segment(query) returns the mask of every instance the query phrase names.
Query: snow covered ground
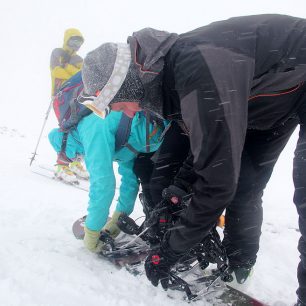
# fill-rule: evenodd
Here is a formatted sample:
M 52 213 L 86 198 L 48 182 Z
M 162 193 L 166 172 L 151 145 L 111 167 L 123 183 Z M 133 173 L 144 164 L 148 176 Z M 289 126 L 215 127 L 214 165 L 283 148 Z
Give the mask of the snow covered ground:
M 117 1 L 113 4 L 95 0 L 59 1 L 14 0 L 0 2 L 0 35 L 2 42 L 0 53 L 1 64 L 0 135 L 0 229 L 0 306 L 80 306 L 105 305 L 109 306 L 160 305 L 186 305 L 184 301 L 169 299 L 161 289 L 152 287 L 144 275 L 135 277 L 123 270 L 118 271 L 112 266 L 86 251 L 80 241 L 75 240 L 71 232 L 71 224 L 78 218 L 86 213 L 87 193 L 34 174 L 30 171 L 29 160 L 34 149 L 48 104 L 50 89 L 48 65 L 51 50 L 61 44 L 64 29 L 73 26 L 80 28 L 87 40 L 80 54 L 84 54 L 105 41 L 123 41 L 133 31 L 146 26 L 178 32 L 182 32 L 210 22 L 232 16 L 262 13 L 283 13 L 306 17 L 306 5 L 304 1 L 278 1 L 277 10 L 272 2 L 262 1 L 251 3 L 244 1 L 220 2 L 205 6 L 203 1 L 191 0 L 180 4 L 176 1 L 154 1 L 154 7 L 144 7 L 144 1 Z M 281 156 L 264 196 L 264 220 L 261 247 L 255 271 L 248 291 L 270 305 L 291 305 L 295 302 L 296 278 L 296 269 L 298 258 L 296 247 L 299 236 L 297 228 L 297 214 L 292 200 L 293 188 L 291 177 L 293 152 L 296 140 L 296 133 Z M 55 118 L 51 113 L 39 149 L 38 162 L 51 165 L 55 162 L 55 155 L 46 137 L 47 131 L 56 125 Z M 141 208 L 138 202 L 133 216 L 141 215 Z M 204 305 L 202 301 L 195 305 Z
M 152 287 L 145 276 L 134 277 L 124 270 L 118 271 L 112 266 L 93 255 L 83 248 L 82 242 L 74 239 L 71 230 L 72 223 L 78 218 L 86 213 L 87 193 L 32 173 L 29 167 L 29 158 L 33 149 L 33 137 L 39 134 L 27 134 L 16 128 L 14 124 L 7 126 L 0 126 L 1 160 L 2 159 L 0 185 L 1 204 L 0 223 L 1 230 L 0 239 L 0 305 L 47 306 L 102 305 L 160 305 L 167 301 L 167 305 L 184 305 L 184 302 L 171 300 L 161 289 Z M 265 217 L 260 252 L 257 265 L 248 291 L 258 298 L 271 304 L 280 301 L 287 305 L 291 305 L 295 299 L 296 280 L 295 271 L 298 260 L 296 246 L 299 235 L 297 229 L 297 216 L 292 200 L 291 165 L 292 153 L 296 137 L 293 137 L 282 156 L 264 196 L 264 207 Z M 45 135 L 42 140 L 37 161 L 46 164 L 53 165 L 55 157 Z M 141 205 L 137 203 L 134 216 L 141 216 Z M 50 117 L 50 126 L 54 118 Z

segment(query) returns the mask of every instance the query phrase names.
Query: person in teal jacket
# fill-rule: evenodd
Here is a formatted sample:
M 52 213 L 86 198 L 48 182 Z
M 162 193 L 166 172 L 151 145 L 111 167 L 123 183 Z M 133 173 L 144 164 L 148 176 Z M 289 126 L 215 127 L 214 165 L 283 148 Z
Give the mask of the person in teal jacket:
M 135 152 L 126 147 L 126 146 L 115 152 L 115 142 L 116 134 L 121 117 L 123 113 L 113 111 L 103 120 L 93 113 L 83 119 L 78 123 L 77 128 L 70 133 L 67 140 L 66 152 L 67 158 L 74 158 L 77 154 L 85 155 L 85 162 L 90 178 L 90 183 L 88 213 L 85 224 L 85 233 L 84 244 L 90 251 L 99 252 L 103 249 L 103 243 L 99 241 L 100 231 L 103 230 L 107 231 L 112 237 L 116 237 L 119 233 L 119 229 L 116 224 L 117 219 L 121 213 L 130 214 L 133 210 L 139 187 L 138 180 L 133 170 L 135 160 L 137 156 Z M 147 153 L 146 119 L 143 113 L 138 112 L 126 115 L 133 117 L 128 143 L 132 147 L 139 152 Z M 107 222 L 110 207 L 115 194 L 116 183 L 116 179 L 113 168 L 114 160 L 119 164 L 118 171 L 121 176 L 120 195 L 116 205 L 115 211 L 110 221 Z M 149 151 L 153 152 L 157 150 L 160 144 L 160 138 L 163 128 L 150 123 L 149 129 L 150 141 Z M 49 139 L 56 152 L 61 151 L 61 146 L 63 134 L 59 129 L 53 129 L 49 135 Z

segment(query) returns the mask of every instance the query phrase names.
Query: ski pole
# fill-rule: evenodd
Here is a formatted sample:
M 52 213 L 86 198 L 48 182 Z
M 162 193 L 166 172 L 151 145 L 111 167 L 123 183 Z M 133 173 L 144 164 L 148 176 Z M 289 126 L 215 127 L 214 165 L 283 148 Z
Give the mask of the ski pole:
M 32 156 L 30 159 L 30 167 L 32 163 L 34 161 L 37 154 L 37 149 L 39 145 L 41 138 L 43 132 L 49 115 L 52 105 L 53 101 L 53 98 L 52 97 L 46 113 L 45 116 L 45 117 L 41 130 L 36 146 Z

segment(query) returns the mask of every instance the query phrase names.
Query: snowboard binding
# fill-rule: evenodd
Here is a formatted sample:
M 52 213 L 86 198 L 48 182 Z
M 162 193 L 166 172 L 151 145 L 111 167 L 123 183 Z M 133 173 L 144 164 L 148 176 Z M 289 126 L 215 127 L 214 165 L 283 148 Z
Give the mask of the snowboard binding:
M 186 300 L 190 301 L 201 300 L 205 295 L 205 300 L 213 304 L 217 295 L 221 302 L 230 303 L 233 305 L 257 305 L 264 306 L 264 304 L 244 293 L 225 284 L 225 282 L 231 281 L 233 270 L 229 267 L 225 249 L 222 244 L 218 233 L 215 226 L 203 240 L 183 256 L 170 272 L 168 276 L 169 280 L 169 289 L 182 291 L 185 295 Z M 159 211 L 155 210 L 153 214 L 147 214 L 150 219 L 138 226 L 134 220 L 125 215 L 121 216 L 118 222 L 122 231 L 129 235 L 122 235 L 114 240 L 108 233 L 103 232 L 100 239 L 107 245 L 106 249 L 100 255 L 119 268 L 125 268 L 134 275 L 138 275 L 143 273 L 143 262 L 147 256 L 152 247 L 157 247 L 151 243 L 153 234 L 157 243 L 160 243 L 162 238 L 161 233 L 169 231 L 177 218 L 176 214 L 171 215 L 167 220 L 174 220 L 169 222 L 163 222 L 163 229 L 159 230 L 161 215 L 168 211 L 163 209 L 163 205 L 159 205 Z M 86 216 L 75 221 L 72 228 L 74 234 L 77 239 L 83 239 L 84 235 L 84 224 Z M 210 263 L 216 264 L 216 269 L 206 270 Z M 245 274 L 241 274 L 241 279 L 246 279 Z M 149 229 L 145 224 L 153 225 Z M 155 233 L 154 226 L 158 227 Z M 139 241 L 140 236 L 144 241 Z M 238 282 L 237 274 L 234 270 Z
M 201 277 L 196 281 L 205 283 L 207 289 L 219 279 L 226 283 L 234 280 L 228 267 L 228 261 L 225 248 L 223 246 L 215 225 L 204 239 L 181 258 L 169 275 L 169 279 L 170 283 L 169 288 L 184 291 L 189 301 L 195 299 L 196 295 L 192 292 L 190 284 L 183 279 L 196 267 L 200 267 L 201 270 L 205 270 L 211 264 L 216 264 L 217 268 L 213 270 L 213 274 L 208 277 Z M 139 227 L 135 221 L 128 216 L 123 214 L 119 218 L 117 224 L 122 231 L 130 235 L 135 235 L 143 240 L 152 247 L 156 247 L 156 245 L 160 244 L 164 236 L 174 225 L 183 209 L 187 207 L 186 201 L 178 205 L 174 205 L 163 199 L 155 208 L 148 213 L 145 221 Z M 141 201 L 145 207 L 145 200 L 142 195 Z
M 109 235 L 110 234 L 104 231 L 101 231 L 100 234 L 99 240 L 103 242 L 104 244 L 103 249 L 103 253 L 106 252 L 110 252 L 114 250 L 115 250 L 115 246 L 114 239 Z

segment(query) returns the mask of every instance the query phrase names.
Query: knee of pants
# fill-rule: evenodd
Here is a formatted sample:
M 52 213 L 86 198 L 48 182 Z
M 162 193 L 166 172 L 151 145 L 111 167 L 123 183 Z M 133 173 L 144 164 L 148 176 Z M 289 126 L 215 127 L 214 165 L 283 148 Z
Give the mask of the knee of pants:
M 48 137 L 50 143 L 56 152 L 59 153 L 61 149 L 61 147 L 63 136 L 63 132 L 60 131 L 59 128 L 54 128 L 56 129 L 53 129 L 49 132 Z

